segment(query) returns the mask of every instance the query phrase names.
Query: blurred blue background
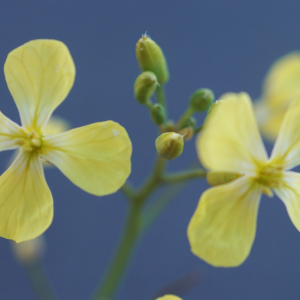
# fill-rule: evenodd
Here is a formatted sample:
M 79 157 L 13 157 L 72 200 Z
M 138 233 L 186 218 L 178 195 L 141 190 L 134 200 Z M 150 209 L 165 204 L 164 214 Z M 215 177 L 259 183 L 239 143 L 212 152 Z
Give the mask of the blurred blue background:
M 62 40 L 69 48 L 77 69 L 75 85 L 64 103 L 56 110 L 55 114 L 64 117 L 75 127 L 111 119 L 120 123 L 127 129 L 133 143 L 132 174 L 130 178 L 135 185 L 140 184 L 151 168 L 155 153 L 154 142 L 157 132 L 148 116 L 148 112 L 133 100 L 133 82 L 140 72 L 135 57 L 135 44 L 145 31 L 162 47 L 168 62 L 171 78 L 166 86 L 170 115 L 175 121 L 186 108 L 188 98 L 194 90 L 200 87 L 211 88 L 218 97 L 225 92 L 247 91 L 254 100 L 260 96 L 262 81 L 270 65 L 280 56 L 300 48 L 300 1 L 253 0 L 249 1 L 208 0 L 196 1 L 136 1 L 1 1 L 0 10 L 0 65 L 4 64 L 7 54 L 16 47 L 32 39 L 45 38 Z M 196 257 L 190 252 L 186 234 L 186 228 L 200 196 L 207 186 L 203 179 L 193 182 L 180 194 L 146 234 L 139 244 L 125 283 L 121 287 L 117 300 L 148 300 L 163 287 L 192 270 L 198 270 L 202 276 L 202 281 L 197 287 L 184 296 L 184 300 L 235 299 L 299 299 L 300 250 L 300 234 L 291 223 L 283 205 L 278 198 L 263 197 L 259 213 L 256 239 L 250 255 L 244 264 L 237 268 L 225 269 L 211 267 Z M 46 178 L 54 196 L 55 214 L 53 223 L 45 234 L 48 246 L 44 261 L 55 290 L 61 299 L 86 299 L 90 296 L 102 274 L 117 242 L 126 212 L 126 202 L 120 193 L 100 198 L 85 193 L 71 183 L 56 169 L 48 169 L 46 173 Z M 0 239 L 0 299 L 34 299 L 23 268 L 14 260 L 8 240 Z M 13 120 L 20 122 L 17 110 L 1 73 L 0 78 L 1 101 L 0 110 Z M 196 160 L 194 139 L 185 145 L 184 154 L 171 164 L 170 170 L 181 170 Z M 11 153 L 1 153 L 0 167 L 3 172 Z

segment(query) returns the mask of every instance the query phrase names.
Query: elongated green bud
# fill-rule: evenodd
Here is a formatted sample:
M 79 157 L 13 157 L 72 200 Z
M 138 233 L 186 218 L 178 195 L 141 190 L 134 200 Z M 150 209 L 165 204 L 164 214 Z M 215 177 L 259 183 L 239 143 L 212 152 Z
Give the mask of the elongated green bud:
M 169 74 L 167 64 L 163 53 L 160 47 L 151 39 L 145 35 L 143 35 L 138 42 L 136 46 L 136 56 L 140 67 L 142 71 L 152 71 L 156 76 L 159 84 L 163 84 L 167 82 L 169 78 Z
M 223 184 L 228 183 L 236 179 L 241 176 L 243 175 L 239 173 L 217 172 L 215 171 L 209 171 L 207 174 L 207 182 L 212 186 L 220 185 Z
M 202 112 L 208 109 L 214 101 L 214 96 L 213 92 L 209 89 L 197 89 L 193 94 L 190 99 L 190 106 L 194 112 Z
M 162 157 L 168 160 L 172 160 L 180 156 L 183 150 L 184 144 L 183 138 L 180 134 L 173 132 L 168 132 L 162 134 L 157 138 L 155 142 L 157 153 Z
M 154 104 L 151 109 L 150 114 L 151 118 L 156 125 L 160 125 L 164 123 L 165 121 L 166 113 L 164 107 L 160 104 Z
M 134 96 L 137 101 L 141 104 L 145 104 L 150 98 L 153 94 L 158 84 L 156 76 L 153 72 L 147 71 L 140 74 L 135 81 L 134 86 Z

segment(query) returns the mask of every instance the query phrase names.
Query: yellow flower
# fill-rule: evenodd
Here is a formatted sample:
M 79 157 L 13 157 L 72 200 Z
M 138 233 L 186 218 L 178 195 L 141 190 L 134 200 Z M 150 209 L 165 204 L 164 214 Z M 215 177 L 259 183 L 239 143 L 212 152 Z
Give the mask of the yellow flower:
M 201 197 L 198 205 L 188 227 L 188 236 L 192 251 L 196 255 L 212 265 L 227 267 L 240 265 L 248 256 L 255 238 L 257 214 L 262 192 L 273 197 L 273 191 L 284 203 L 291 220 L 297 229 L 300 230 L 300 174 L 289 170 L 300 164 L 300 96 L 297 97 L 286 112 L 281 128 L 270 158 L 268 157 L 258 130 L 251 101 L 246 93 L 239 94 L 226 94 L 209 115 L 204 125 L 203 133 L 198 137 L 197 144 L 198 155 L 204 166 L 211 171 L 222 173 L 234 173 L 238 174 L 237 178 L 230 182 L 213 187 L 204 192 Z
M 51 135 L 61 133 L 68 130 L 70 127 L 69 123 L 67 121 L 60 117 L 56 116 L 51 116 L 48 122 L 43 130 L 44 134 L 48 135 L 51 134 Z M 11 158 L 8 163 L 8 166 L 13 162 L 19 153 L 19 150 L 15 150 Z M 54 166 L 43 159 L 42 160 L 42 164 L 44 168 L 50 168 Z
M 10 52 L 5 63 L 4 70 L 8 87 L 15 101 L 20 115 L 22 127 L 5 117 L 0 111 L 0 151 L 20 148 L 19 154 L 8 170 L 0 176 L 0 236 L 20 242 L 35 238 L 44 232 L 52 222 L 53 214 L 53 201 L 51 193 L 45 179 L 40 157 L 56 166 L 76 185 L 85 191 L 98 196 L 110 194 L 118 190 L 124 183 L 130 172 L 131 142 L 124 128 L 118 124 L 111 121 L 96 123 L 70 130 L 59 134 L 47 135 L 45 129 L 48 121 L 56 107 L 65 99 L 73 85 L 75 77 L 75 66 L 68 49 L 63 43 L 55 40 L 35 40 L 27 43 Z
M 156 300 L 182 300 L 180 297 L 172 295 L 165 295 L 165 296 L 157 298 Z
M 262 99 L 255 104 L 255 110 L 260 129 L 265 137 L 271 140 L 275 140 L 279 131 L 284 114 L 288 106 L 293 99 L 300 91 L 300 52 L 293 52 L 284 56 L 276 61 L 269 71 L 264 82 Z

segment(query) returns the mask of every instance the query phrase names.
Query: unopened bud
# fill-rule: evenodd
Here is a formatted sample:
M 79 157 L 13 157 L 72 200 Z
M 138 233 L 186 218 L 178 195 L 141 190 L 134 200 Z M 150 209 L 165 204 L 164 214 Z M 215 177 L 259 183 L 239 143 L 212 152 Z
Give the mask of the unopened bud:
M 143 104 L 147 102 L 153 94 L 158 84 L 156 76 L 153 72 L 147 71 L 140 74 L 135 81 L 134 86 L 134 96 L 137 101 L 141 104 Z
M 212 186 L 215 186 L 223 184 L 228 183 L 236 179 L 241 176 L 243 175 L 239 173 L 220 172 L 213 171 L 209 171 L 206 178 L 208 183 Z
M 145 35 L 143 35 L 138 42 L 136 46 L 136 56 L 140 67 L 142 71 L 152 71 L 156 76 L 159 84 L 163 84 L 167 82 L 169 78 L 169 74 L 167 64 L 163 53 L 160 47 L 151 39 Z
M 165 132 L 177 132 L 178 129 L 176 125 L 172 120 L 168 120 L 166 123 L 164 128 Z
M 160 104 L 154 104 L 151 109 L 150 114 L 151 118 L 156 125 L 160 125 L 164 123 L 165 122 L 166 114 L 164 107 Z
M 189 117 L 185 119 L 180 123 L 180 127 L 181 129 L 183 128 L 190 127 L 194 128 L 196 124 L 196 120 L 193 116 L 189 116 Z
M 174 132 L 167 132 L 162 134 L 155 140 L 156 149 L 159 155 L 164 158 L 168 160 L 171 160 L 176 158 L 181 155 L 184 145 L 183 137 L 179 134 Z
M 182 136 L 184 141 L 188 141 L 189 140 L 193 137 L 194 133 L 194 131 L 192 127 L 184 127 L 186 128 L 181 129 L 178 133 Z
M 214 101 L 214 96 L 213 92 L 209 89 L 197 89 L 193 94 L 190 99 L 190 106 L 194 112 L 202 112 L 208 109 Z

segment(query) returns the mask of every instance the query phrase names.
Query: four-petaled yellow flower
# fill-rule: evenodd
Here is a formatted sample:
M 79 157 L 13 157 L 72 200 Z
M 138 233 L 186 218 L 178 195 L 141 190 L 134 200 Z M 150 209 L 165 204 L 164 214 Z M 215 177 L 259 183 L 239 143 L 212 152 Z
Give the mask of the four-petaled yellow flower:
M 100 196 L 115 192 L 122 186 L 129 175 L 131 168 L 130 158 L 132 149 L 130 140 L 124 128 L 118 124 L 111 121 L 96 123 L 67 131 L 59 134 L 47 135 L 44 130 L 48 121 L 56 107 L 65 99 L 73 85 L 75 77 L 75 66 L 68 49 L 63 43 L 55 40 L 35 40 L 27 43 L 10 52 L 5 63 L 4 70 L 8 87 L 15 101 L 20 115 L 22 127 L 5 117 L 0 111 L 0 151 L 19 148 L 19 155 L 8 169 L 0 178 L 0 236 L 19 242 L 35 238 L 45 231 L 52 222 L 53 214 L 53 201 L 51 193 L 45 180 L 40 157 L 59 168 L 74 184 L 89 193 Z
M 286 113 L 270 158 L 268 157 L 258 130 L 251 101 L 246 93 L 226 94 L 217 103 L 205 122 L 203 131 L 197 141 L 197 148 L 199 157 L 204 166 L 209 170 L 220 174 L 233 173 L 237 174 L 237 179 L 225 184 L 210 188 L 202 194 L 197 208 L 188 227 L 188 236 L 192 251 L 196 255 L 212 265 L 227 267 L 240 265 L 248 256 L 255 237 L 257 216 L 258 209 L 262 193 L 272 196 L 272 190 L 283 201 L 291 220 L 297 229 L 300 230 L 300 174 L 289 170 L 300 164 L 300 97 L 295 98 Z
M 260 129 L 263 135 L 270 140 L 275 140 L 277 136 L 285 113 L 289 105 L 296 95 L 300 93 L 300 52 L 292 52 L 282 57 L 275 62 L 270 69 L 264 81 L 263 90 L 261 100 L 255 103 L 255 111 Z

